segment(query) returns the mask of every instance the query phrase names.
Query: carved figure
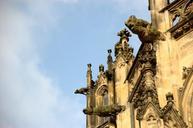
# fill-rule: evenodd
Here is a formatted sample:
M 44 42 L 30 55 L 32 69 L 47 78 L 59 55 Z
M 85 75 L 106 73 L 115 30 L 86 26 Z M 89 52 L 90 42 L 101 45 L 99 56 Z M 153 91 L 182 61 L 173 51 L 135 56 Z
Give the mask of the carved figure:
M 153 27 L 152 24 L 151 24 L 144 20 L 136 18 L 135 16 L 130 16 L 128 20 L 125 23 L 125 24 L 131 31 L 132 32 L 135 34 L 137 34 L 142 43 L 152 43 L 156 41 L 156 40 L 160 40 L 164 41 L 165 40 L 165 36 L 160 31 L 156 30 L 157 29 Z

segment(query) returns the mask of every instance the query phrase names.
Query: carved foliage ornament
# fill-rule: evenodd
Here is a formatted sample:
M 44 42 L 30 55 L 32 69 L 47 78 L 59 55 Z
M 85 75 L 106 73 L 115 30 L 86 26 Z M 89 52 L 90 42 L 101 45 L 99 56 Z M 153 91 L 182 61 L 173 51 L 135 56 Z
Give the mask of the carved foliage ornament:
M 121 55 L 126 61 L 127 61 L 132 58 L 133 58 L 133 48 L 130 47 L 127 42 L 124 42 L 124 47 L 122 43 L 123 42 L 118 42 L 115 46 L 115 56 L 117 57 Z
M 124 29 L 120 31 L 117 35 L 120 36 L 120 40 L 119 41 L 115 46 L 115 56 L 117 56 L 119 54 L 124 54 L 124 55 L 126 58 L 128 53 L 128 55 L 132 55 L 133 51 L 133 48 L 130 47 L 128 43 L 129 39 L 130 36 L 131 38 L 131 35 L 129 31 L 125 28 Z
M 153 68 L 154 68 L 154 67 L 156 64 L 156 52 L 155 45 L 154 47 L 152 43 L 145 43 L 144 46 L 143 50 L 141 52 L 138 57 L 139 62 L 141 62 L 141 64 L 145 64 L 145 65 L 149 63 L 150 63 L 151 66 L 149 67 Z

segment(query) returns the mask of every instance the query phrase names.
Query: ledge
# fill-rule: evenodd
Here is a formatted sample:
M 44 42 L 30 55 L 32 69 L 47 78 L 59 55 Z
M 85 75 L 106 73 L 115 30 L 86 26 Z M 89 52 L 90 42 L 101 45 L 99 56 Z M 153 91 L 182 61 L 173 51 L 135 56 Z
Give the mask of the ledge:
M 184 2 L 184 0 L 177 0 L 173 1 L 173 2 L 169 4 L 158 12 L 162 13 L 166 10 L 169 10 L 174 7 Z
M 192 13 L 189 15 L 181 21 L 167 31 L 170 32 L 175 39 L 178 39 L 182 37 L 188 33 L 192 31 L 193 31 L 193 13 Z

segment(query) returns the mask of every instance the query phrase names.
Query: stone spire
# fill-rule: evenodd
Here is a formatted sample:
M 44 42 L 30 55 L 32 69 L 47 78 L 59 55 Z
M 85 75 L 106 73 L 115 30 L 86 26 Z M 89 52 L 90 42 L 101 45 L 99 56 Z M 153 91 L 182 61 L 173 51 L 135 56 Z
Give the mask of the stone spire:
M 99 70 L 100 74 L 102 72 L 104 72 L 104 65 L 100 64 L 102 65 L 99 65 Z
M 91 67 L 92 65 L 91 64 L 87 64 L 87 87 L 91 86 L 92 82 L 92 72 Z
M 112 68 L 113 64 L 113 60 L 112 55 L 111 56 L 112 50 L 110 48 L 108 51 L 107 63 L 108 65 L 108 70 L 111 71 L 113 67 Z
M 129 37 L 131 37 L 131 35 L 129 31 L 125 28 L 119 32 L 118 33 L 117 35 L 120 36 L 120 41 L 122 42 L 125 38 L 128 42 L 129 41 Z

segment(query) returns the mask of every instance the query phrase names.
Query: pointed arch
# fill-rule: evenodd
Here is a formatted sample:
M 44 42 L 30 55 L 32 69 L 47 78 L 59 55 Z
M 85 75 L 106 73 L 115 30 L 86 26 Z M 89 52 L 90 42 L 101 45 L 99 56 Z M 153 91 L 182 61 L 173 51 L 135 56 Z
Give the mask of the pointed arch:
M 184 90 L 182 100 L 182 107 L 184 119 L 188 126 L 188 127 L 193 128 L 193 123 L 192 125 L 193 119 L 193 69 L 186 79 L 184 85 Z

